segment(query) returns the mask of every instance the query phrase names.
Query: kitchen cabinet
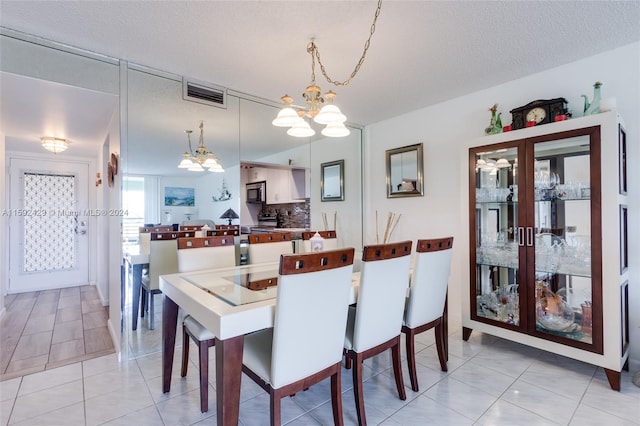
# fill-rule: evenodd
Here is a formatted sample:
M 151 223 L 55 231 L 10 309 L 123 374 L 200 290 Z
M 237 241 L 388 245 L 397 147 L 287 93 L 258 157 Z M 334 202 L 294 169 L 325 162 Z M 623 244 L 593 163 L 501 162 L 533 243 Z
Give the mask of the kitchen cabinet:
M 265 200 L 266 204 L 281 204 L 299 202 L 304 202 L 304 198 L 309 198 L 309 174 L 307 169 L 301 168 L 285 168 L 255 167 L 252 172 L 252 179 L 266 181 L 266 196 Z
M 469 228 L 469 291 L 463 291 L 463 337 L 466 341 L 474 329 L 603 367 L 612 389 L 620 390 L 620 373 L 628 360 L 628 284 L 626 166 L 626 135 L 622 121 L 615 111 L 480 138 L 472 142 L 468 149 L 469 178 L 464 190 L 468 193 Z

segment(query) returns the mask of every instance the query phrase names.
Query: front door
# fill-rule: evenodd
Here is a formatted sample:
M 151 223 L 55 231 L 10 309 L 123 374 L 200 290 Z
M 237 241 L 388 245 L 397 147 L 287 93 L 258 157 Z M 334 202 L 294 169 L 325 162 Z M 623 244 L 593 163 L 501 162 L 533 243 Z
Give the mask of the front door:
M 88 163 L 18 158 L 10 158 L 10 208 L 2 213 L 9 216 L 9 263 L 10 267 L 8 293 L 17 293 L 89 284 L 88 264 L 88 220 L 93 214 L 88 208 Z

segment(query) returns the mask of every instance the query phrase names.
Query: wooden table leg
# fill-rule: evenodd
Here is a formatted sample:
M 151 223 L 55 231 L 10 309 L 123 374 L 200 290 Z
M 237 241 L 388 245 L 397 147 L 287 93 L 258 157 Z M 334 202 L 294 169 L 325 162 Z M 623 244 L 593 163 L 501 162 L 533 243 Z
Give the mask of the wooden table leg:
M 170 391 L 175 344 L 178 313 L 178 305 L 164 294 L 163 313 L 162 336 L 162 345 L 163 349 L 162 360 L 163 367 L 162 372 L 163 393 L 166 393 Z
M 141 285 L 142 274 L 143 264 L 134 264 L 132 268 L 132 306 L 132 330 L 136 330 L 138 321 L 140 303 Z
M 445 298 L 445 302 L 443 318 L 442 322 L 443 336 L 444 344 L 443 344 L 445 355 L 445 360 L 448 361 L 448 357 L 449 353 L 448 348 L 448 291 L 447 289 L 447 294 Z
M 216 363 L 216 393 L 217 425 L 222 426 L 237 425 L 239 416 L 240 391 L 242 370 L 242 360 L 244 341 L 244 336 L 243 335 L 224 340 L 215 339 Z

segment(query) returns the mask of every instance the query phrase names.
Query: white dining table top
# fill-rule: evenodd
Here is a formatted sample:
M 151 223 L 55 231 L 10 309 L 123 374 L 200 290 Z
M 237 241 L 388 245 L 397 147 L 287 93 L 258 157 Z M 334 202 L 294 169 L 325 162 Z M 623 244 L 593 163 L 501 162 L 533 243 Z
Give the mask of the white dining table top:
M 277 287 L 273 286 L 260 290 L 251 290 L 244 285 L 249 274 L 253 279 L 278 278 L 279 261 L 259 264 L 173 274 L 160 276 L 160 289 L 168 297 L 220 339 L 223 340 L 266 328 L 273 327 Z M 355 303 L 357 296 L 357 286 L 359 282 L 359 272 L 354 272 L 350 303 Z

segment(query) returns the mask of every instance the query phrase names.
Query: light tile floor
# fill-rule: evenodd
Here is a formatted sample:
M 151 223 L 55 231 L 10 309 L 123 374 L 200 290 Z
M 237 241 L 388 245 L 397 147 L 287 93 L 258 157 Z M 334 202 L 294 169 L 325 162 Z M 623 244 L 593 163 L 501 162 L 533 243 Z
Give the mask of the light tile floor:
M 66 288 L 7 295 L 5 299 L 6 312 L 0 321 L 0 334 L 2 338 L 0 349 L 0 381 L 69 364 L 108 354 L 115 351 L 107 326 L 107 310 L 102 304 L 95 286 L 86 285 Z
M 364 392 L 368 424 L 393 426 L 404 425 L 640 425 L 640 389 L 631 383 L 631 374 L 623 372 L 621 393 L 610 390 L 603 369 L 476 332 L 464 343 L 458 331 L 450 336 L 449 372 L 439 371 L 432 331 L 418 337 L 418 365 L 420 392 L 412 392 L 408 386 L 408 374 L 403 360 L 407 401 L 398 400 L 395 390 L 389 355 L 383 354 L 366 361 Z M 161 393 L 161 353 L 156 351 L 123 362 L 114 354 L 6 381 L 0 383 L 0 419 L 2 425 L 172 425 L 215 425 L 215 371 L 210 372 L 209 412 L 200 414 L 197 363 L 197 351 L 194 347 L 187 377 L 179 377 L 180 352 L 176 351 L 171 393 Z M 328 380 L 283 400 L 283 422 L 288 425 L 326 425 L 332 423 Z M 268 395 L 244 375 L 241 392 L 240 425 L 268 425 Z M 357 425 L 350 371 L 343 370 L 343 400 L 345 425 Z M 214 369 L 214 351 L 210 351 L 210 368 Z

